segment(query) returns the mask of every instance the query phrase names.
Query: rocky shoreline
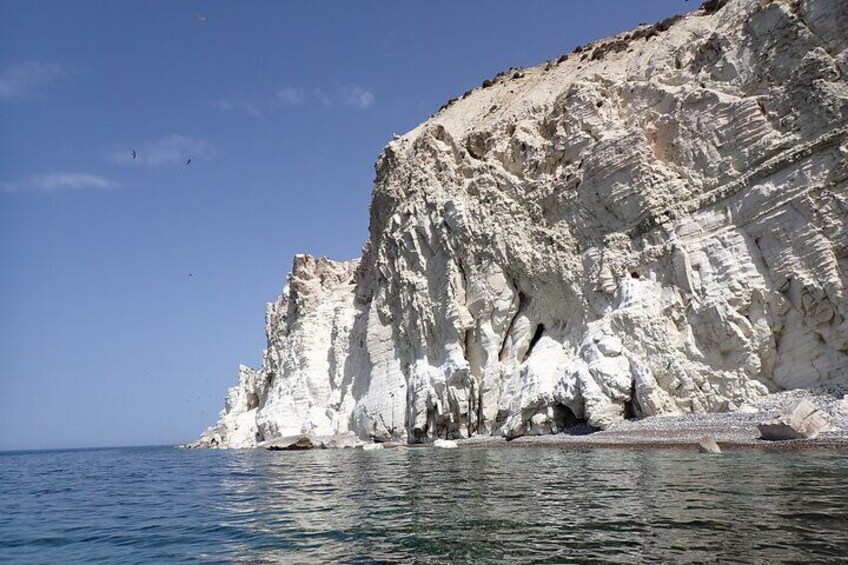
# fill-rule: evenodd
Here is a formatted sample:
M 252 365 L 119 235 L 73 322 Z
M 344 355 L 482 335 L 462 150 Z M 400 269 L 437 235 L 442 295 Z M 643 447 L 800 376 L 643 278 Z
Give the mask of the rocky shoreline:
M 826 387 L 812 390 L 794 390 L 777 393 L 747 404 L 735 412 L 696 414 L 681 416 L 657 416 L 643 419 L 618 422 L 607 430 L 588 433 L 580 428 L 562 434 L 542 436 L 525 436 L 508 441 L 498 438 L 476 438 L 456 441 L 461 446 L 478 446 L 493 447 L 500 443 L 513 447 L 555 446 L 560 447 L 669 447 L 696 446 L 703 437 L 711 437 L 723 448 L 755 447 L 772 449 L 809 448 L 848 449 L 848 398 L 845 387 Z M 782 413 L 801 400 L 808 400 L 828 415 L 832 423 L 831 428 L 812 439 L 796 439 L 777 441 L 762 439 L 758 426 Z
M 440 447 L 475 448 L 664 448 L 696 447 L 706 438 L 713 440 L 722 450 L 738 448 L 848 450 L 848 386 L 786 391 L 770 395 L 747 404 L 734 412 L 694 414 L 683 416 L 657 416 L 636 420 L 620 421 L 606 430 L 598 430 L 585 424 L 572 426 L 557 434 L 527 435 L 512 439 L 501 436 L 474 436 L 470 438 L 420 443 L 408 443 L 400 441 L 365 442 L 353 434 L 331 436 L 313 436 L 306 434 L 262 442 L 257 447 L 272 450 L 341 449 L 349 448 L 376 449 L 394 449 Z M 811 439 L 788 439 L 779 441 L 763 439 L 759 426 L 785 413 L 801 401 L 807 401 L 827 416 L 829 427 Z M 191 448 L 197 445 L 189 444 L 181 447 Z
M 832 387 L 810 390 L 794 390 L 777 393 L 748 404 L 733 412 L 697 414 L 682 416 L 658 416 L 637 420 L 622 421 L 602 431 L 585 426 L 572 427 L 559 434 L 524 436 L 509 440 L 502 437 L 478 437 L 456 440 L 457 446 L 463 448 L 579 448 L 666 448 L 697 447 L 704 437 L 713 438 L 722 449 L 747 448 L 759 448 L 776 450 L 805 449 L 848 450 L 848 398 L 845 387 Z M 812 439 L 795 439 L 778 441 L 762 439 L 758 426 L 780 414 L 801 400 L 808 400 L 831 418 L 832 427 Z

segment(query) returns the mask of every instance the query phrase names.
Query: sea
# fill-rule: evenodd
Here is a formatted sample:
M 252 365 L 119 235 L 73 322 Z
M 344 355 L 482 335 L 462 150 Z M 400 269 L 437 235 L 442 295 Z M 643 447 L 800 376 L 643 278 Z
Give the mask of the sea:
M 708 456 L 691 449 L 561 449 L 548 446 L 516 448 L 321 450 L 295 452 L 186 450 L 162 447 L 0 453 L 0 563 L 567 563 L 848 563 L 848 452 L 739 449 Z

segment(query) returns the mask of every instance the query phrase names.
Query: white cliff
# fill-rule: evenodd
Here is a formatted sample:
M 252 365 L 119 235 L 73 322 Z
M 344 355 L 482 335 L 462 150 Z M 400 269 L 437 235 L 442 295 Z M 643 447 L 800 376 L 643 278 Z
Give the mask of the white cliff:
M 267 439 L 307 432 L 322 436 L 353 431 L 362 438 L 420 440 L 486 434 L 550 434 L 581 418 L 602 429 L 623 418 L 735 410 L 749 400 L 783 389 L 848 381 L 848 80 L 848 4 L 843 0 L 734 0 L 709 3 L 694 13 L 603 40 L 542 66 L 506 72 L 450 103 L 416 129 L 390 142 L 377 162 L 368 241 L 361 261 L 344 263 L 298 255 L 282 297 L 267 309 L 268 344 L 260 370 L 243 367 L 218 423 L 197 444 L 245 448 Z

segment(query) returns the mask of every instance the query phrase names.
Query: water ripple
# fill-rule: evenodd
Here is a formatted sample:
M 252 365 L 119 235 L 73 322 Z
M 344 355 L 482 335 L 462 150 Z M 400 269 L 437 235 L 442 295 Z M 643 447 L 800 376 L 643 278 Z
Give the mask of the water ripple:
M 244 563 L 298 563 L 321 562 L 382 563 L 709 562 L 840 562 L 848 551 L 848 453 L 730 451 L 720 457 L 707 457 L 685 450 L 597 450 L 507 449 L 271 452 L 257 451 L 186 451 L 169 448 L 126 449 L 0 454 L 0 562 Z

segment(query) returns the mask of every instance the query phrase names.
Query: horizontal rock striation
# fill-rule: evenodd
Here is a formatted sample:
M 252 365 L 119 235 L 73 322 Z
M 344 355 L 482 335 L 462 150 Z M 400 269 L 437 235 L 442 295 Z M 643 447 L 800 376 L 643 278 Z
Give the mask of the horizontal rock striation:
M 600 41 L 541 66 L 504 73 L 450 103 L 416 129 L 390 142 L 377 162 L 368 240 L 361 261 L 345 263 L 298 255 L 281 299 L 267 308 L 267 346 L 260 370 L 243 367 L 218 424 L 205 432 L 198 445 L 244 448 L 272 438 L 301 434 L 332 435 L 352 431 L 364 439 L 426 441 L 495 433 L 510 436 L 553 433 L 580 420 L 602 429 L 619 420 L 655 415 L 729 411 L 772 391 L 848 381 L 848 228 L 848 4 L 842 0 L 734 0 L 708 3 L 699 11 Z

